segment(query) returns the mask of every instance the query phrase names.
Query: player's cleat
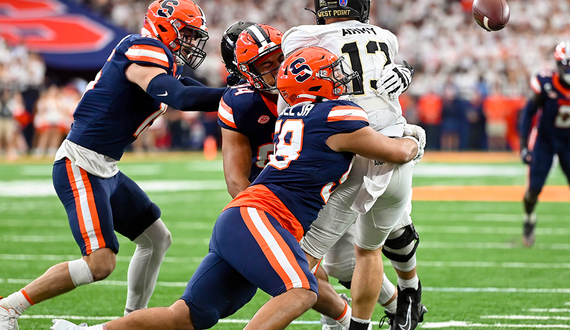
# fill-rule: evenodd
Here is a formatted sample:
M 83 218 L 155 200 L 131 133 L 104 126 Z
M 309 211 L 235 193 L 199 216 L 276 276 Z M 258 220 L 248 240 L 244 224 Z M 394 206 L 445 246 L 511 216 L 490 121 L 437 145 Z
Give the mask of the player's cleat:
M 535 228 L 536 222 L 524 221 L 523 228 L 523 243 L 525 247 L 532 247 L 535 241 Z
M 19 329 L 18 322 L 17 322 L 20 315 L 20 314 L 17 313 L 15 309 L 11 308 L 7 308 L 3 306 L 0 305 L 0 330 L 17 330 Z
M 385 314 L 379 321 L 379 328 L 382 328 L 384 324 L 387 324 L 390 330 L 391 328 L 392 330 L 393 323 L 395 318 L 395 314 L 389 312 L 385 310 Z
M 322 330 L 348 330 L 342 326 L 342 325 L 332 318 L 329 317 L 321 314 L 322 316 L 320 320 L 320 322 L 322 325 Z M 343 293 L 344 294 L 340 294 L 340 296 L 349 306 L 351 303 L 352 299 L 347 296 L 347 295 Z
M 61 319 L 54 319 L 52 320 L 53 324 L 50 328 L 50 330 L 86 330 L 88 327 L 86 323 L 84 323 L 77 325 L 69 321 Z
M 418 289 L 409 288 L 402 290 L 398 287 L 397 309 L 396 314 L 391 325 L 390 330 L 412 330 L 416 328 L 418 323 L 423 322 L 423 315 L 428 312 L 427 308 L 421 303 L 421 293 L 422 295 L 421 283 L 418 284 Z

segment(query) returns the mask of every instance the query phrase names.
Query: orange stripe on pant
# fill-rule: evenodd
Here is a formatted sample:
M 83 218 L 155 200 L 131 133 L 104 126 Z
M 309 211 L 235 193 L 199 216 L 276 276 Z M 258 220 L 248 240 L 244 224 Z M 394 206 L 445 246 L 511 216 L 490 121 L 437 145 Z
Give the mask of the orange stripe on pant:
M 82 237 L 85 243 L 87 256 L 93 252 L 91 246 L 89 235 L 86 228 L 85 223 L 84 213 L 82 208 L 80 194 L 70 160 L 66 158 L 66 166 L 68 177 L 74 196 L 77 216 Z M 91 185 L 87 175 L 87 172 L 80 168 L 78 168 L 81 174 L 81 179 L 85 187 L 87 202 L 88 200 L 88 210 L 85 210 L 90 213 L 97 240 L 100 248 L 106 247 L 100 227 L 100 223 L 95 204 Z
M 252 234 L 268 260 L 286 286 L 287 290 L 294 288 L 293 282 L 271 249 L 266 240 L 255 225 L 248 212 L 248 207 L 240 207 L 240 213 L 246 225 Z M 310 289 L 310 284 L 305 274 L 299 265 L 293 252 L 271 223 L 264 212 L 250 207 L 256 212 L 262 221 L 285 255 L 288 261 L 301 281 L 301 288 Z

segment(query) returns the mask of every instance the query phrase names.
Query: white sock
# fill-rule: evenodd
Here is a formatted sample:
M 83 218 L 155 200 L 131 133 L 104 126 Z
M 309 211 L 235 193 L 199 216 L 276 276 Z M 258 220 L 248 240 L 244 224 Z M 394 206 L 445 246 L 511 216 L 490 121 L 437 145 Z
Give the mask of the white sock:
M 27 294 L 24 289 L 16 292 L 1 300 L 0 301 L 0 305 L 1 305 L 7 308 L 13 308 L 18 314 L 22 314 L 26 309 L 30 307 L 33 303 Z
M 386 308 L 385 304 L 393 297 L 396 291 L 396 288 L 386 276 L 384 273 L 383 278 L 383 280 L 380 294 L 378 299 L 378 303 Z M 390 309 L 389 312 L 391 312 Z M 396 300 L 395 298 L 394 301 Z
M 347 303 L 345 306 L 345 311 L 342 316 L 335 320 L 339 323 L 345 328 L 348 329 L 350 325 L 351 315 L 351 308 Z
M 397 307 L 397 299 L 395 299 L 388 304 L 383 306 L 387 312 L 394 314 L 396 313 Z
M 398 277 L 397 283 L 398 281 L 398 286 L 403 290 L 407 288 L 412 288 L 417 290 L 419 287 L 419 279 L 417 275 L 411 279 L 407 280 L 399 278 Z
M 154 290 L 160 267 L 166 253 L 171 243 L 171 235 L 161 219 L 157 219 L 153 224 L 133 241 L 138 245 L 128 267 L 128 292 L 124 316 L 135 310 L 146 308 Z

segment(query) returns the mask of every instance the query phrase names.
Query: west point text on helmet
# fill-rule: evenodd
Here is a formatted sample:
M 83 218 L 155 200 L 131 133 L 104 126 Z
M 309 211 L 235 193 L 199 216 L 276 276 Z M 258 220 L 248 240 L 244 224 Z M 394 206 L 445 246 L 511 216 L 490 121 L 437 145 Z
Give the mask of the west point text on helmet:
M 319 18 L 332 17 L 346 17 L 350 14 L 350 10 L 347 10 L 339 9 L 337 10 L 330 10 L 320 11 L 318 12 L 318 16 Z

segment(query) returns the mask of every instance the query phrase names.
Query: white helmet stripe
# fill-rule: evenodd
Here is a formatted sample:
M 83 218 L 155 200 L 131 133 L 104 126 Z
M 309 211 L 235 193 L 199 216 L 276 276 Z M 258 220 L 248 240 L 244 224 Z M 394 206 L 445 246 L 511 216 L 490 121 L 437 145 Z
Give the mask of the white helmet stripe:
M 251 32 L 259 46 L 259 48 L 266 48 L 266 47 L 269 43 L 268 44 L 269 37 L 266 32 L 262 30 L 262 28 L 257 25 L 252 26 L 247 29 Z

